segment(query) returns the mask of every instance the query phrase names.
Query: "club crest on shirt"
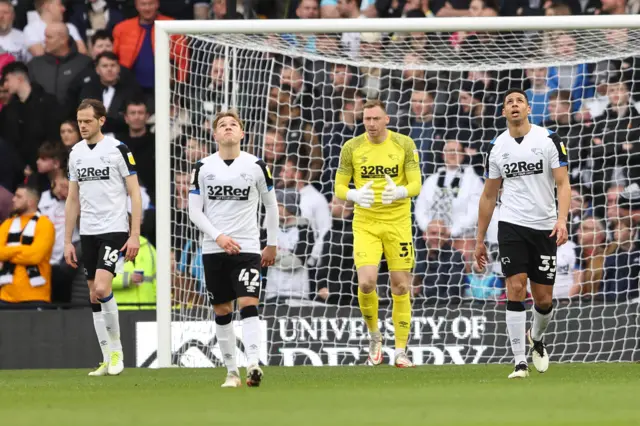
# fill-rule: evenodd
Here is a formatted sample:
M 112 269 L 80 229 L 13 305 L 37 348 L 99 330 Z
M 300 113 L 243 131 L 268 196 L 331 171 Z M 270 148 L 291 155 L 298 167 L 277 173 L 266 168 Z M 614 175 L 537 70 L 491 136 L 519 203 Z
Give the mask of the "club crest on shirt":
M 531 150 L 534 154 L 539 155 L 543 155 L 543 153 L 542 149 L 538 148 L 532 148 Z
M 107 156 L 100 156 L 100 159 L 103 163 L 110 164 L 110 162 L 111 162 L 109 157 Z
M 243 174 L 240 174 L 240 177 L 248 183 L 251 184 L 254 182 L 253 176 L 250 175 L 245 173 L 241 173 Z
M 399 159 L 398 155 L 394 154 L 388 154 L 388 156 L 391 160 L 396 161 L 400 160 Z

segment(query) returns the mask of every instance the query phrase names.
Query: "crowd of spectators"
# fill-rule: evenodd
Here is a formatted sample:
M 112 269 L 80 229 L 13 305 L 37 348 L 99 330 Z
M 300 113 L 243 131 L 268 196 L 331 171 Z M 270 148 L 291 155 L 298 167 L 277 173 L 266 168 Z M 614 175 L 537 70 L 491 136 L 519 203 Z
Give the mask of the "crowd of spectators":
M 559 133 L 567 145 L 573 198 L 569 221 L 571 241 L 560 249 L 556 261 L 558 279 L 554 294 L 559 301 L 579 296 L 619 301 L 637 298 L 640 259 L 637 230 L 640 214 L 640 150 L 640 64 L 636 56 L 528 69 L 452 71 L 424 71 L 413 65 L 397 71 L 365 60 L 355 67 L 353 59 L 372 57 L 370 52 L 400 52 L 405 65 L 429 62 L 436 45 L 440 55 L 476 52 L 493 47 L 492 34 L 459 31 L 452 33 L 356 33 L 276 36 L 275 44 L 300 54 L 239 51 L 235 63 L 219 47 L 200 38 L 175 38 L 171 45 L 172 76 L 171 87 L 173 294 L 176 305 L 203 304 L 205 296 L 198 236 L 187 217 L 190 165 L 216 150 L 210 131 L 213 115 L 228 106 L 233 96 L 247 127 L 244 149 L 262 157 L 274 173 L 281 219 L 278 260 L 265 277 L 264 300 L 269 303 L 352 303 L 355 288 L 351 228 L 353 205 L 332 196 L 333 182 L 343 142 L 363 132 L 362 106 L 368 98 L 382 99 L 391 118 L 390 129 L 412 136 L 420 153 L 424 185 L 414 204 L 416 266 L 413 296 L 425 303 L 456 303 L 462 300 L 502 300 L 505 292 L 498 261 L 484 274 L 472 268 L 478 200 L 482 189 L 483 154 L 493 138 L 507 127 L 501 115 L 501 93 L 516 85 L 526 90 L 532 107 L 531 121 Z M 40 213 L 33 241 L 48 223 L 53 223 L 54 235 L 38 246 L 51 268 L 39 268 L 45 291 L 30 291 L 16 298 L 10 284 L 0 282 L 0 302 L 84 303 L 88 297 L 83 273 L 66 267 L 62 255 L 67 153 L 81 139 L 74 118 L 76 105 L 84 98 L 101 99 L 109 112 L 103 131 L 126 143 L 136 159 L 145 207 L 141 256 L 135 263 L 123 264 L 114 287 L 120 306 L 155 302 L 155 152 L 154 21 L 172 19 L 368 18 L 486 16 L 585 15 L 639 13 L 640 0 L 302 0 L 287 2 L 272 0 L 238 1 L 239 11 L 227 11 L 225 0 L 0 0 L 0 220 L 6 220 L 6 236 L 0 235 L 0 262 L 19 265 L 14 248 L 8 247 L 13 224 L 12 211 L 21 216 Z M 575 56 L 582 42 L 571 32 L 556 31 L 534 40 L 563 59 Z M 602 31 L 602 43 L 632 43 L 628 30 Z M 497 257 L 497 220 L 495 216 L 486 239 L 494 261 Z

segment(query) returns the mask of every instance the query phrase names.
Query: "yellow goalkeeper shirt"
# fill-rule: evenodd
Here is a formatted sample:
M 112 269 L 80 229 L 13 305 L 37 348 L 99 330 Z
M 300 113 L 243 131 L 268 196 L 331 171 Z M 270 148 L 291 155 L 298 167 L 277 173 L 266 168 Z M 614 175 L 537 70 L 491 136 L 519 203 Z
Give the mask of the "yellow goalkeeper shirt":
M 375 202 L 369 209 L 356 205 L 354 215 L 359 218 L 366 218 L 378 221 L 393 221 L 410 218 L 410 198 L 419 195 L 421 188 L 421 178 L 418 152 L 412 139 L 398 133 L 388 130 L 387 138 L 381 143 L 377 144 L 370 142 L 366 133 L 347 141 L 342 148 L 335 183 L 335 193 L 338 198 L 346 200 L 349 184 L 352 178 L 356 189 L 362 188 L 369 180 L 373 180 L 372 188 L 375 194 Z M 381 199 L 382 192 L 387 184 L 385 174 L 389 175 L 397 186 L 405 186 L 408 192 L 408 198 L 397 200 L 390 204 L 383 205 Z

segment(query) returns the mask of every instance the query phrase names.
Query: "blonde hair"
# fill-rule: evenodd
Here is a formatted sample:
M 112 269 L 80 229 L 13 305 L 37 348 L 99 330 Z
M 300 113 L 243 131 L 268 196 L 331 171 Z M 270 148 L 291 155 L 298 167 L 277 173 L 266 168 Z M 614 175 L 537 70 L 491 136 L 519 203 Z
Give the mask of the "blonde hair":
M 213 130 L 217 129 L 218 124 L 221 119 L 227 117 L 231 117 L 239 124 L 241 129 L 244 130 L 244 125 L 237 112 L 235 109 L 231 109 L 226 111 L 220 112 L 216 115 L 214 120 L 213 123 Z

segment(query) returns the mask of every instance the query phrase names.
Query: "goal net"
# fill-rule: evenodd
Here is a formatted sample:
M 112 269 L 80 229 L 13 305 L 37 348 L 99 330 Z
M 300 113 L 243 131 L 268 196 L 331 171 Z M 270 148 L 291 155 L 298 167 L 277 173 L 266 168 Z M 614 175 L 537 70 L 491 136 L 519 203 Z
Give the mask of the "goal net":
M 413 313 L 408 353 L 416 364 L 504 363 L 512 360 L 504 322 L 506 298 L 499 257 L 508 258 L 510 253 L 497 253 L 497 209 L 486 239 L 493 264 L 484 274 L 472 270 L 478 202 L 482 190 L 484 154 L 491 141 L 507 127 L 502 114 L 503 93 L 510 88 L 525 88 L 532 108 L 531 121 L 561 135 L 568 151 L 572 196 L 569 222 L 570 240 L 548 264 L 549 273 L 556 269 L 555 316 L 546 336 L 553 362 L 637 360 L 639 248 L 636 222 L 627 208 L 639 199 L 630 185 L 638 180 L 640 166 L 640 31 L 620 28 L 613 18 L 610 30 L 599 20 L 597 29 L 563 29 L 563 22 L 576 24 L 576 20 L 554 21 L 557 27 L 523 30 L 522 20 L 484 18 L 475 20 L 446 20 L 438 32 L 422 32 L 441 20 L 424 20 L 421 25 L 375 20 L 330 22 L 333 29 L 341 25 L 343 32 L 257 32 L 254 21 L 234 24 L 247 26 L 247 33 L 219 32 L 222 24 L 172 35 L 167 49 L 159 49 L 160 76 L 171 76 L 170 84 L 158 80 L 157 124 L 159 181 L 171 183 L 158 190 L 158 260 L 170 280 L 158 275 L 158 322 L 138 324 L 138 366 L 167 366 L 169 349 L 173 365 L 195 367 L 222 365 L 202 270 L 199 233 L 188 220 L 187 202 L 191 165 L 217 148 L 210 132 L 216 112 L 236 107 L 246 126 L 242 149 L 263 158 L 271 169 L 287 219 L 279 234 L 277 265 L 263 273 L 261 312 L 265 345 L 260 360 L 267 365 L 356 365 L 367 360 L 368 334 L 357 305 L 357 282 L 353 260 L 352 205 L 334 198 L 332 189 L 342 144 L 364 131 L 362 104 L 369 99 L 382 99 L 390 118 L 389 128 L 413 138 L 420 155 L 424 191 L 412 203 L 416 265 L 412 299 Z M 385 362 L 393 362 L 393 331 L 388 269 L 383 258 L 379 274 L 380 325 L 385 341 Z M 186 79 L 177 78 L 179 58 L 189 61 Z M 239 363 L 244 363 L 239 316 L 237 326 Z M 188 57 L 167 59 L 178 44 Z M 494 31 L 477 25 L 487 19 Z M 617 202 L 625 187 L 624 198 L 632 201 Z

